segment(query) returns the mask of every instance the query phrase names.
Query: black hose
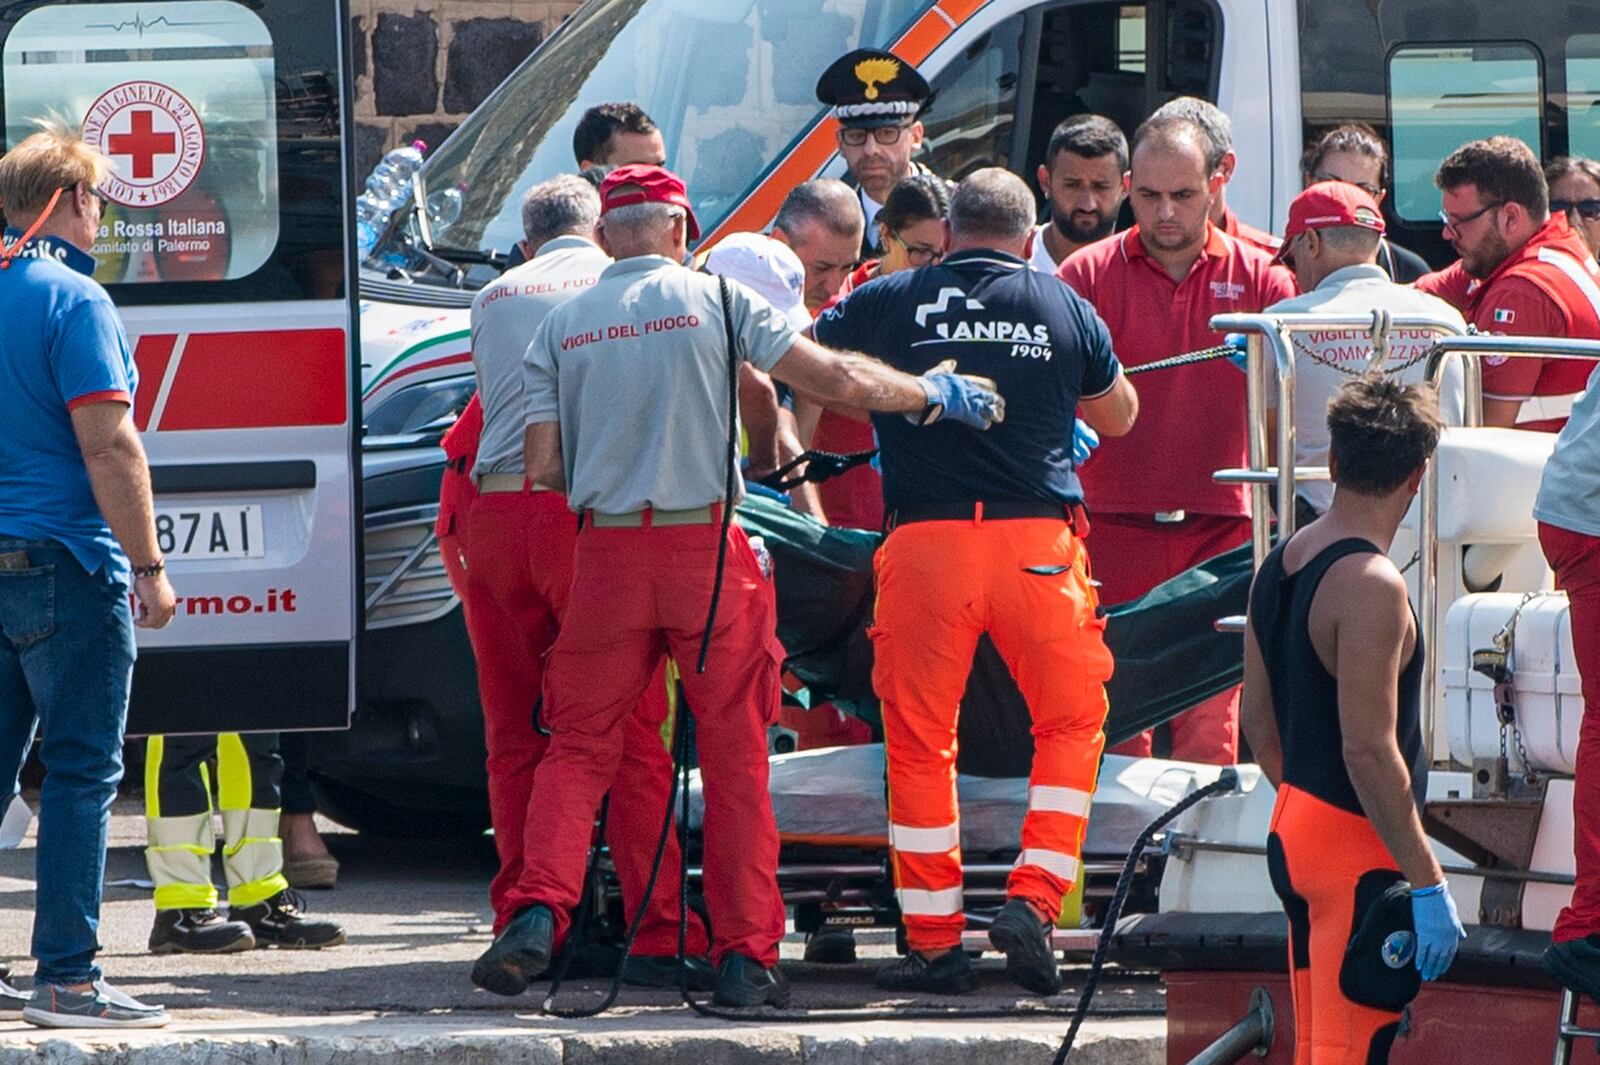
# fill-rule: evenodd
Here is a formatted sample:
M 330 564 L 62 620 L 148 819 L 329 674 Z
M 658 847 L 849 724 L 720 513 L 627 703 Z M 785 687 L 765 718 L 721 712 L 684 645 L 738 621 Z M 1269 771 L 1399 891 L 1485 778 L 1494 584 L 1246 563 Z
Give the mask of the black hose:
M 728 373 L 727 453 L 725 471 L 725 487 L 718 548 L 713 587 L 696 668 L 697 673 L 704 674 L 721 594 L 729 537 L 736 501 L 739 438 L 738 429 L 738 385 L 739 355 L 732 321 L 731 298 L 726 278 L 718 276 L 719 293 L 727 347 Z
M 1130 850 L 1106 913 L 1102 930 L 1091 963 L 1090 971 L 1067 1033 L 1054 1059 L 1053 1065 L 1063 1065 L 1071 1051 L 1092 999 L 1136 868 L 1138 858 L 1157 832 L 1189 809 L 1213 795 L 1235 791 L 1238 786 L 1238 771 L 1232 767 L 1225 767 L 1217 780 L 1193 792 L 1147 825 Z

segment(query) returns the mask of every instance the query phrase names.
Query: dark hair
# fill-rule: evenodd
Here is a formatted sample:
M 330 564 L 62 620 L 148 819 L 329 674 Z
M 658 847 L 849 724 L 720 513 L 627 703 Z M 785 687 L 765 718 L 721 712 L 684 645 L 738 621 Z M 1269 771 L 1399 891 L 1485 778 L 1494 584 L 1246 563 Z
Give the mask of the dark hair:
M 918 222 L 943 220 L 949 212 L 949 193 L 943 180 L 931 174 L 919 171 L 899 180 L 894 186 L 876 216 L 876 221 L 884 226 L 892 233 L 898 233 L 907 226 Z
M 1109 154 L 1115 154 L 1120 172 L 1126 172 L 1129 164 L 1129 149 L 1127 140 L 1120 128 L 1109 118 L 1093 114 L 1076 114 L 1068 117 L 1055 128 L 1049 140 L 1045 158 L 1046 167 L 1050 169 L 1061 152 L 1067 151 L 1086 159 L 1096 159 Z
M 1362 123 L 1350 123 L 1333 127 L 1309 144 L 1302 158 L 1302 184 L 1310 184 L 1326 156 L 1333 153 L 1342 152 L 1365 156 L 1376 161 L 1380 169 L 1380 184 L 1386 186 L 1389 178 L 1389 153 L 1380 135 L 1369 125 Z
M 617 167 L 607 164 L 596 164 L 578 172 L 578 176 L 587 181 L 598 191 L 607 175 Z
M 1564 155 L 1553 159 L 1545 168 L 1547 187 L 1561 179 L 1575 174 L 1585 177 L 1600 185 L 1600 162 L 1581 156 Z
M 1393 492 L 1426 463 L 1438 443 L 1442 424 L 1434 388 L 1426 384 L 1405 384 L 1378 371 L 1346 383 L 1328 406 L 1327 422 L 1330 433 L 1330 453 L 1337 470 L 1336 486 L 1362 495 L 1383 496 Z
M 639 107 L 632 102 L 615 102 L 597 105 L 585 111 L 573 133 L 573 149 L 575 161 L 580 165 L 585 161 L 598 162 L 597 157 L 617 131 L 639 134 L 648 134 L 657 131 L 656 123 Z
M 1485 201 L 1520 204 L 1537 221 L 1548 215 L 1548 185 L 1537 158 L 1529 147 L 1519 139 L 1502 135 L 1470 142 L 1453 151 L 1439 167 L 1435 176 L 1435 185 L 1442 190 L 1449 191 L 1471 183 Z
M 1144 143 L 1152 140 L 1175 146 L 1185 139 L 1192 139 L 1203 155 L 1207 176 L 1216 173 L 1229 149 L 1215 139 L 1211 131 L 1199 121 L 1175 110 L 1164 112 L 1159 110 L 1141 124 L 1135 132 L 1133 147 L 1135 152 Z
M 836 235 L 855 234 L 858 240 L 864 223 L 860 203 L 855 191 L 836 178 L 818 178 L 796 185 L 784 199 L 771 226 L 793 236 L 797 228 L 814 221 Z

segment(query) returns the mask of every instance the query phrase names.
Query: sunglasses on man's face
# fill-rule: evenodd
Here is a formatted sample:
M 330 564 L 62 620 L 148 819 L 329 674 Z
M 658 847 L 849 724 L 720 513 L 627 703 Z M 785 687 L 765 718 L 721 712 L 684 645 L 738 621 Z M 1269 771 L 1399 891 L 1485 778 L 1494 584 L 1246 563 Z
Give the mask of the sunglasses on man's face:
M 1550 200 L 1550 208 L 1553 212 L 1565 214 L 1575 211 L 1586 221 L 1600 221 L 1600 197 L 1581 200 L 1570 200 L 1554 199 Z

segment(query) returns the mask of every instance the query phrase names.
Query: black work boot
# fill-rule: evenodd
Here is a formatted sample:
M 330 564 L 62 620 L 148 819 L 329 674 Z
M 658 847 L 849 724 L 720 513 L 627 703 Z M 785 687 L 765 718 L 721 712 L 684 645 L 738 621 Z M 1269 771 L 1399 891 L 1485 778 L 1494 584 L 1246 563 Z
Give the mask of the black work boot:
M 1007 975 L 1011 980 L 1027 990 L 1042 996 L 1058 994 L 1062 985 L 1055 952 L 1051 942 L 1051 924 L 1042 920 L 1028 903 L 1018 897 L 1007 900 L 991 925 L 988 933 L 991 944 L 1007 956 Z
M 530 981 L 548 968 L 553 951 L 554 921 L 552 912 L 544 905 L 534 905 L 521 910 L 502 930 L 489 947 L 475 962 L 471 974 L 472 983 L 497 995 L 514 996 L 525 992 Z
M 251 950 L 258 944 L 250 925 L 242 921 L 226 919 L 212 908 L 162 910 L 157 912 L 148 943 L 150 952 L 160 955 L 184 953 L 205 954 L 222 954 Z
M 330 921 L 311 919 L 305 916 L 303 899 L 291 889 L 286 889 L 260 903 L 251 906 L 231 909 L 231 915 L 247 923 L 253 932 L 258 945 L 295 949 L 318 949 L 344 944 L 346 937 L 343 928 Z
M 713 999 L 714 1004 L 735 1007 L 752 1007 L 766 1005 L 782 1008 L 790 1003 L 790 985 L 777 964 L 769 969 L 761 966 L 757 961 L 737 953 L 729 953 L 717 968 Z
M 977 985 L 976 972 L 969 958 L 961 949 L 953 949 L 932 959 L 913 951 L 894 962 L 878 969 L 875 975 L 876 986 L 883 990 L 951 995 L 964 994 L 973 991 Z
M 1543 955 L 1543 967 L 1565 987 L 1600 1001 L 1600 933 L 1586 937 L 1551 945 Z
M 809 935 L 805 941 L 804 960 L 809 963 L 832 964 L 852 964 L 857 960 L 856 945 L 853 928 L 839 926 L 824 926 Z

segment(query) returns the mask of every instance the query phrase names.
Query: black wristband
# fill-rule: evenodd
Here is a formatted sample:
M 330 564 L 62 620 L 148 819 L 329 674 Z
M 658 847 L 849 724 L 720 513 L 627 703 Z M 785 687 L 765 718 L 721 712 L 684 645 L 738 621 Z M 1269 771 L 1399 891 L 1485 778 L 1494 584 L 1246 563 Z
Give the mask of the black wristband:
M 158 576 L 163 571 L 165 566 L 164 559 L 158 558 L 156 561 L 146 566 L 131 566 L 131 572 L 135 578 L 142 578 Z

